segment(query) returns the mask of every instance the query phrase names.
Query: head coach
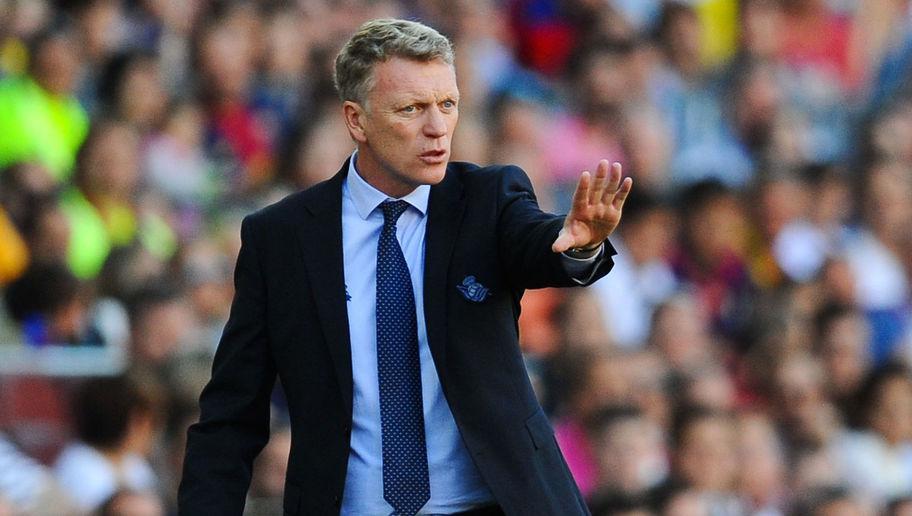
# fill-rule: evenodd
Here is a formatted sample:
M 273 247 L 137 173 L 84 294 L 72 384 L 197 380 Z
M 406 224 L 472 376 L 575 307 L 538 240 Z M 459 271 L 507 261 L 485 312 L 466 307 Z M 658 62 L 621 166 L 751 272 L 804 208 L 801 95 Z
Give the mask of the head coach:
M 614 250 L 606 240 L 618 224 L 632 180 L 621 180 L 621 165 L 600 161 L 594 174 L 582 172 L 567 217 L 543 213 L 538 207 L 529 179 L 517 166 L 481 166 L 448 160 L 460 102 L 450 41 L 433 29 L 412 21 L 385 19 L 364 23 L 335 60 L 335 83 L 342 101 L 341 113 L 357 148 L 334 177 L 244 218 L 235 276 L 236 294 L 215 358 L 211 379 L 200 397 L 200 421 L 190 427 L 178 505 L 182 515 L 241 515 L 254 459 L 269 439 L 269 400 L 277 375 L 288 399 L 292 437 L 284 497 L 284 514 L 411 515 L 415 514 L 562 515 L 588 514 L 527 378 L 518 344 L 517 321 L 523 289 L 587 285 L 610 271 Z

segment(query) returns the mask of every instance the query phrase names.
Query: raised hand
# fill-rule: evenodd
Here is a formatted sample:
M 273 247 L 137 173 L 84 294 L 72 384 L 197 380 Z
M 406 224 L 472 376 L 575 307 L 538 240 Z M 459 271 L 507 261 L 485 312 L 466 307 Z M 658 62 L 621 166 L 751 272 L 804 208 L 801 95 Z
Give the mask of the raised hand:
M 610 165 L 607 160 L 600 160 L 594 178 L 587 170 L 582 173 L 574 195 L 571 209 L 557 238 L 552 245 L 552 251 L 559 253 L 572 249 L 589 250 L 598 247 L 614 230 L 620 221 L 624 203 L 632 187 L 632 179 L 628 177 L 622 180 L 622 166 L 616 162 Z

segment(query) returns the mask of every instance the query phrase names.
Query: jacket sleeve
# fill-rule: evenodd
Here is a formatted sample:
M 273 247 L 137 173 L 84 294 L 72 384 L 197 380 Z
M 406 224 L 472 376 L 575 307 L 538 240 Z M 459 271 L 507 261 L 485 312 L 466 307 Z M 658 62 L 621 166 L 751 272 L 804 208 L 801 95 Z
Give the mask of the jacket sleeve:
M 256 233 L 251 229 L 252 218 L 244 218 L 241 230 L 242 244 L 234 273 L 235 293 L 229 317 L 215 355 L 211 378 L 200 397 L 200 421 L 189 428 L 183 474 L 178 493 L 179 514 L 188 516 L 205 514 L 242 515 L 251 476 L 253 460 L 269 439 L 269 400 L 275 382 L 276 368 L 270 352 L 266 328 L 266 289 L 255 243 Z
M 588 285 L 607 274 L 613 265 L 612 257 L 616 251 L 607 240 L 592 275 L 584 282 L 579 282 L 570 277 L 560 254 L 552 251 L 551 247 L 563 225 L 564 217 L 543 212 L 539 207 L 530 181 L 524 171 L 514 166 L 503 167 L 500 176 L 498 198 L 498 217 L 499 253 L 503 260 L 505 271 L 513 285 L 520 288 L 562 287 Z

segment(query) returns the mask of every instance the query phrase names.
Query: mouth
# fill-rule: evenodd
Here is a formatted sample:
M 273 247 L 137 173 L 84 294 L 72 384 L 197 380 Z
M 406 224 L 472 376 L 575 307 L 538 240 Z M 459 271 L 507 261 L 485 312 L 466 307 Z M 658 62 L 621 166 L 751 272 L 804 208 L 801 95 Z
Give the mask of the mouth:
M 444 162 L 448 151 L 441 149 L 439 150 L 434 150 L 425 152 L 419 155 L 419 159 L 421 159 L 424 163 L 429 164 L 439 164 Z

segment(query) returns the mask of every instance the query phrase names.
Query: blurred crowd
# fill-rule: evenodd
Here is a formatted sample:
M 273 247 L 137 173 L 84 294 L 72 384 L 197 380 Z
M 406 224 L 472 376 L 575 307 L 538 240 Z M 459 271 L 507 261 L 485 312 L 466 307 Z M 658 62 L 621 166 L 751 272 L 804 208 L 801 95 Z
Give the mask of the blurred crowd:
M 353 150 L 330 79 L 335 53 L 363 20 L 403 16 L 430 24 L 454 40 L 462 101 L 452 158 L 480 163 L 517 163 L 531 176 L 543 208 L 563 213 L 579 173 L 603 158 L 619 161 L 636 183 L 612 242 L 619 252 L 613 272 L 589 289 L 528 291 L 522 303 L 521 338 L 529 369 L 571 470 L 596 516 L 912 515 L 912 6 L 902 0 L 0 0 L 0 350 L 21 365 L 0 368 L 0 514 L 157 516 L 173 513 L 184 440 L 233 296 L 232 273 L 243 215 L 333 175 Z M 279 514 L 290 438 L 282 392 L 275 390 L 272 438 L 256 464 L 247 513 Z M 102 375 L 77 369 L 49 374 L 37 366 L 54 353 L 115 351 L 126 360 Z

